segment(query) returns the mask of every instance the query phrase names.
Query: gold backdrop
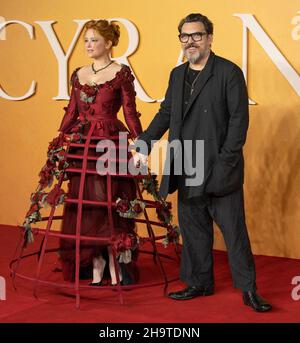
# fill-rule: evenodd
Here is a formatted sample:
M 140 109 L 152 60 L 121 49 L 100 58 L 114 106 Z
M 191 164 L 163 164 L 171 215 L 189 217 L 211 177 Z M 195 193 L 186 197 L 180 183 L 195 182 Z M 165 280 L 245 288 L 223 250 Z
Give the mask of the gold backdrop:
M 76 20 L 107 18 L 124 18 L 130 20 L 138 28 L 139 40 L 138 48 L 128 59 L 139 81 L 147 94 L 154 99 L 163 99 L 170 70 L 176 65 L 180 52 L 180 46 L 177 37 L 177 25 L 180 19 L 191 12 L 199 12 L 207 15 L 215 25 L 213 49 L 215 53 L 233 61 L 242 67 L 243 55 L 243 22 L 236 14 L 251 14 L 295 71 L 300 71 L 300 8 L 298 0 L 281 1 L 277 0 L 214 0 L 208 1 L 184 0 L 151 0 L 117 0 L 113 1 L 91 0 L 87 2 L 65 1 L 10 0 L 1 3 L 0 20 L 19 20 L 34 26 L 34 40 L 30 38 L 24 27 L 16 24 L 9 25 L 0 35 L 0 83 L 3 91 L 14 97 L 25 95 L 33 79 L 37 82 L 35 95 L 21 101 L 12 101 L 0 97 L 1 115 L 1 133 L 0 137 L 1 161 L 0 223 L 13 225 L 21 224 L 29 205 L 29 196 L 37 184 L 39 171 L 45 161 L 48 143 L 57 133 L 67 100 L 53 100 L 58 92 L 58 64 L 45 34 L 36 21 L 56 21 L 53 27 L 62 47 L 66 50 L 72 40 L 77 27 Z M 300 98 L 296 90 L 283 75 L 254 35 L 248 32 L 248 83 L 249 97 L 258 104 L 250 106 L 250 125 L 245 151 L 246 161 L 245 202 L 248 226 L 253 252 L 260 254 L 300 258 L 300 235 L 299 231 L 300 213 L 300 198 L 298 194 L 300 187 Z M 83 47 L 81 35 L 68 62 L 69 75 L 74 68 L 89 63 Z M 147 103 L 138 99 L 137 103 L 143 125 L 145 129 L 160 106 L 158 102 Z M 113 57 L 121 56 L 127 49 L 128 37 L 125 27 L 121 25 L 121 38 L 119 46 L 113 51 Z M 221 233 L 216 228 L 215 247 L 225 249 Z M 169 197 L 176 211 L 176 195 Z M 174 222 L 178 222 L 175 210 Z

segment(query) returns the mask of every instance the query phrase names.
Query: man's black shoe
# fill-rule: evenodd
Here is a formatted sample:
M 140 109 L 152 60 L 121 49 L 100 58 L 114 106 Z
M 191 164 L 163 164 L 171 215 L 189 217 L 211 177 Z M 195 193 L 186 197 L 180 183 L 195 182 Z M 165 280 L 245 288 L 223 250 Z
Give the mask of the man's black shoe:
M 245 305 L 250 306 L 256 311 L 259 312 L 264 312 L 268 311 L 272 309 L 272 307 L 266 300 L 262 298 L 254 291 L 250 291 L 246 292 L 243 292 L 243 300 Z
M 188 300 L 194 298 L 198 296 L 208 296 L 214 294 L 214 291 L 212 287 L 194 286 L 190 286 L 180 291 L 169 293 L 169 297 L 176 300 Z

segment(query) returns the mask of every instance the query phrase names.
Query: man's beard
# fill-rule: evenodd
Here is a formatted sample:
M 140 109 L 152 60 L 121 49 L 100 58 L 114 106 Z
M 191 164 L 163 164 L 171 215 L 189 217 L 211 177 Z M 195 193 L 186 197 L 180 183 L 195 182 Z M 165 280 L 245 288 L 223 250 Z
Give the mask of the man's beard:
M 205 57 L 205 53 L 203 52 L 198 51 L 191 54 L 187 52 L 187 49 L 191 47 L 199 48 L 198 47 L 198 46 L 191 44 L 190 44 L 184 48 L 184 54 L 187 59 L 190 63 L 194 64 L 198 62 Z

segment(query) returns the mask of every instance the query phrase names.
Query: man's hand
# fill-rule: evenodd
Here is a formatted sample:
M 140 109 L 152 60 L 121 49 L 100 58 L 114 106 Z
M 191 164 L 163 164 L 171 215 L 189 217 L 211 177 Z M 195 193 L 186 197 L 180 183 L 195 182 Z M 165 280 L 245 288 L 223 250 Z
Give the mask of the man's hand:
M 133 158 L 133 160 L 135 167 L 139 167 L 139 166 L 143 165 L 147 166 L 148 162 L 148 156 L 138 152 L 135 152 Z
M 146 166 L 148 165 L 148 156 L 139 152 L 137 152 L 134 148 L 132 151 L 133 155 L 133 159 L 134 165 L 135 167 L 139 167 L 143 165 Z M 137 140 L 138 142 L 138 137 L 133 140 L 133 144 L 135 144 Z

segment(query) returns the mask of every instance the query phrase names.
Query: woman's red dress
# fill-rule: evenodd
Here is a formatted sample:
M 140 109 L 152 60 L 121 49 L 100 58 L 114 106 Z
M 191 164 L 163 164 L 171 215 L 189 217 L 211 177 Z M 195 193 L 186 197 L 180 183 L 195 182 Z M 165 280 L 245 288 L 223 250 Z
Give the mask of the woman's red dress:
M 128 129 L 132 138 L 137 137 L 142 131 L 139 114 L 136 109 L 134 83 L 134 78 L 128 66 L 123 65 L 113 79 L 102 84 L 92 86 L 87 84 L 83 85 L 79 82 L 77 72 L 79 68 L 74 71 L 71 78 L 72 87 L 70 100 L 60 127 L 59 131 L 72 137 L 80 139 L 78 146 L 74 144 L 70 146 L 66 160 L 68 164 L 67 175 L 69 180 L 67 196 L 64 208 L 61 233 L 75 235 L 78 230 L 81 236 L 90 236 L 106 238 L 127 239 L 135 234 L 135 224 L 134 219 L 121 217 L 116 210 L 115 203 L 118 198 L 132 200 L 136 198 L 136 186 L 133 178 L 128 175 L 99 175 L 96 170 L 97 159 L 106 152 L 96 152 L 96 145 L 102 140 L 111 140 L 117 145 L 116 168 L 117 174 L 120 161 L 118 155 L 122 148 L 127 150 L 127 138 L 124 146 L 120 145 L 117 138 L 120 132 L 128 133 Z M 75 270 L 75 240 L 63 238 L 60 241 L 60 256 L 65 280 L 74 280 Z M 86 267 L 91 266 L 93 257 L 99 255 L 108 245 L 100 241 L 80 240 L 80 267 Z M 122 105 L 127 129 L 117 116 Z M 126 152 L 128 158 L 132 157 L 130 153 Z M 83 205 L 77 205 L 81 201 Z

